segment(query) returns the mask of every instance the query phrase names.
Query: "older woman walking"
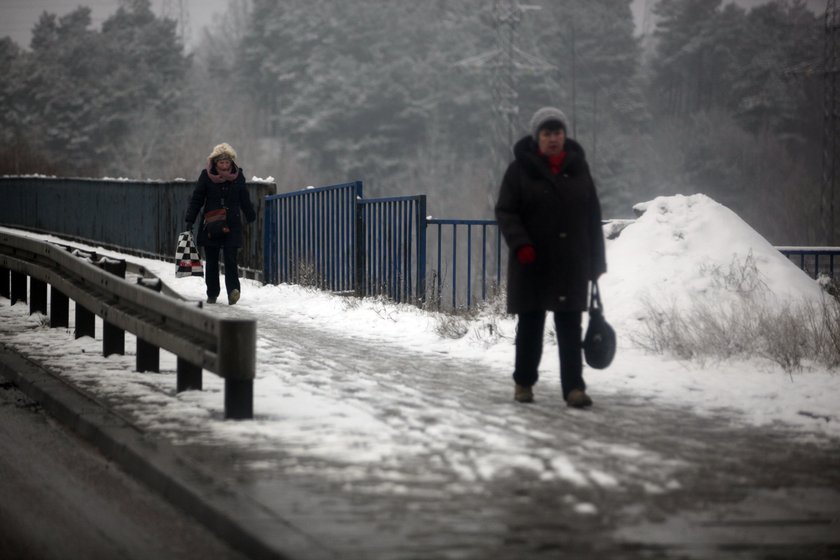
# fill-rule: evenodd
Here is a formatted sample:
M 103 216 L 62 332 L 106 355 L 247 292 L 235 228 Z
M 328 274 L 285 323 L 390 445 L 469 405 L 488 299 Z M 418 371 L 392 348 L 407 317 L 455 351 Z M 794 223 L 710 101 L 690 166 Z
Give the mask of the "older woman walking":
M 256 213 L 245 184 L 244 172 L 235 162 L 237 155 L 234 149 L 226 142 L 214 147 L 196 183 L 185 217 L 187 229 L 191 230 L 199 212 L 203 208 L 197 240 L 197 244 L 204 247 L 206 263 L 205 276 L 208 303 L 215 303 L 220 293 L 219 271 L 220 253 L 223 253 L 225 285 L 229 305 L 233 305 L 239 300 L 241 292 L 237 262 L 238 250 L 243 245 L 242 230 L 242 212 L 249 223 L 256 221 Z
M 535 112 L 531 120 L 531 134 L 520 139 L 514 146 L 514 159 L 504 175 L 495 211 L 499 226 L 509 248 L 507 305 L 509 312 L 517 315 L 516 352 L 513 376 L 515 401 L 533 402 L 533 386 L 538 382 L 538 367 L 541 359 L 546 312 L 553 312 L 560 357 L 560 373 L 563 396 L 569 407 L 587 407 L 592 405 L 582 374 L 582 312 L 588 308 L 588 285 L 606 271 L 605 245 L 601 225 L 601 207 L 583 148 L 567 136 L 567 118 L 558 108 L 544 107 Z

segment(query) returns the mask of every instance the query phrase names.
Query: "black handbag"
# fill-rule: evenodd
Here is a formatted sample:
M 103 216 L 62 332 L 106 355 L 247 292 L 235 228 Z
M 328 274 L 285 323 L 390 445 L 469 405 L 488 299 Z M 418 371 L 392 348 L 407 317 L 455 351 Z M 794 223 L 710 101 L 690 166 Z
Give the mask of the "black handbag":
M 207 238 L 213 240 L 218 240 L 224 237 L 230 232 L 230 228 L 228 222 L 227 208 L 225 202 L 226 197 L 228 193 L 228 189 L 223 186 L 221 188 L 221 208 L 205 212 L 204 217 L 204 225 Z
M 204 223 L 205 229 L 208 239 L 220 239 L 230 232 L 227 222 L 227 211 L 225 207 L 220 209 L 206 212 L 204 216 Z
M 614 330 L 605 320 L 597 282 L 593 281 L 591 285 L 589 312 L 589 322 L 583 342 L 584 357 L 587 364 L 591 367 L 597 369 L 605 369 L 612 363 L 616 350 L 616 335 Z

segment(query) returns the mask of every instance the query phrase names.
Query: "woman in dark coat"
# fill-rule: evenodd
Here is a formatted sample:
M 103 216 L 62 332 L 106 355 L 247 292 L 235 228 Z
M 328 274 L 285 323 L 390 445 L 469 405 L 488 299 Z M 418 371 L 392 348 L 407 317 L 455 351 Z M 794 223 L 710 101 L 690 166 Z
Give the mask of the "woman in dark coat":
M 566 137 L 566 117 L 559 109 L 546 107 L 536 111 L 531 121 L 531 134 L 518 141 L 514 147 L 514 159 L 505 173 L 495 211 L 498 224 L 510 250 L 508 268 L 508 311 L 517 315 L 516 353 L 514 374 L 515 387 L 514 398 L 520 402 L 533 402 L 533 385 L 537 383 L 546 311 L 553 312 L 559 346 L 561 381 L 564 398 L 569 406 L 580 407 L 590 406 L 592 402 L 586 392 L 582 372 L 582 312 L 588 308 L 588 285 L 606 271 L 606 263 L 600 204 L 583 150 L 577 142 Z
M 242 211 L 249 223 L 256 221 L 256 213 L 245 185 L 244 172 L 235 164 L 236 152 L 229 144 L 223 143 L 216 146 L 208 158 L 206 169 L 202 170 L 195 187 L 185 216 L 187 228 L 191 230 L 199 212 L 203 207 L 197 244 L 204 247 L 206 263 L 205 278 L 207 289 L 207 303 L 215 303 L 220 292 L 219 275 L 220 251 L 224 256 L 225 282 L 229 305 L 233 305 L 239 300 L 241 289 L 238 273 L 237 254 L 243 243 L 242 232 Z M 227 209 L 223 228 L 208 226 L 206 218 L 208 213 L 223 208 Z

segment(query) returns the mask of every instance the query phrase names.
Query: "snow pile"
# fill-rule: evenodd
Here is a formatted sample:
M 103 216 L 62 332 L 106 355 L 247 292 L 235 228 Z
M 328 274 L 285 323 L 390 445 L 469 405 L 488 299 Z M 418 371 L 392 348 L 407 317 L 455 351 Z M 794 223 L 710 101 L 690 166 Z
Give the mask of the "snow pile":
M 733 212 L 705 195 L 698 195 L 661 197 L 633 207 L 642 216 L 623 229 L 617 238 L 607 242 L 608 272 L 600 282 L 608 315 L 612 322 L 622 325 L 624 331 L 636 328 L 637 320 L 643 317 L 642 304 L 647 298 L 683 309 L 698 303 L 731 303 L 745 293 L 771 298 L 770 304 L 810 302 L 819 303 L 823 296 L 820 286 Z

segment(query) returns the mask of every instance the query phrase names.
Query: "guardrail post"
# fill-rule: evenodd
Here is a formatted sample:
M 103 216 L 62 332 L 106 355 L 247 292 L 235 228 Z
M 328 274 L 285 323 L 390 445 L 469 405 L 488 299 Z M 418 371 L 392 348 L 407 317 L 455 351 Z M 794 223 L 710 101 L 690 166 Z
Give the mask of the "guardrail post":
M 223 320 L 219 325 L 218 340 L 218 357 L 219 365 L 218 372 L 225 380 L 225 419 L 253 419 L 253 381 L 255 377 L 256 353 L 256 321 Z
M 59 290 L 52 286 L 50 288 L 50 328 L 69 327 L 69 298 Z
M 95 314 L 81 305 L 77 302 L 75 306 L 75 324 L 74 335 L 75 339 L 87 336 L 95 339 Z M 89 262 L 93 263 L 92 254 L 75 249 L 68 249 L 73 255 L 79 258 L 85 259 Z
M 11 274 L 11 293 L 10 295 L 11 305 L 15 305 L 18 301 L 27 302 L 27 275 L 23 273 L 12 271 Z
M 95 337 L 95 314 L 77 303 L 75 307 L 75 331 L 74 335 L 76 339 L 86 336 L 93 338 Z
M 11 272 L 9 268 L 0 267 L 0 297 L 4 297 L 10 300 L 10 274 Z
M 119 328 L 107 321 L 107 317 L 103 315 L 103 356 L 107 357 L 112 354 L 124 355 L 125 351 L 125 331 Z M 103 257 L 95 264 L 101 268 L 121 278 L 125 278 L 125 274 L 127 266 L 125 260 L 116 260 Z
M 46 282 L 37 279 L 33 277 L 30 280 L 30 314 L 38 313 L 47 314 L 47 286 Z
M 225 419 L 253 419 L 253 380 L 243 380 L 225 379 Z
M 147 371 L 156 372 L 160 371 L 160 350 L 158 346 L 154 345 L 137 336 L 136 345 L 136 371 L 141 372 Z M 163 282 L 159 279 L 149 279 L 141 278 L 137 280 L 138 285 L 145 287 L 157 292 L 161 292 Z
M 178 393 L 190 390 L 201 390 L 203 385 L 202 380 L 202 367 L 191 363 L 178 356 L 177 361 L 176 390 Z
M 366 266 L 366 242 L 364 212 L 364 208 L 361 200 L 358 197 L 354 202 L 354 235 L 355 239 L 354 270 L 355 294 L 359 297 L 363 297 L 367 295 L 366 284 L 367 281 L 365 272 Z

